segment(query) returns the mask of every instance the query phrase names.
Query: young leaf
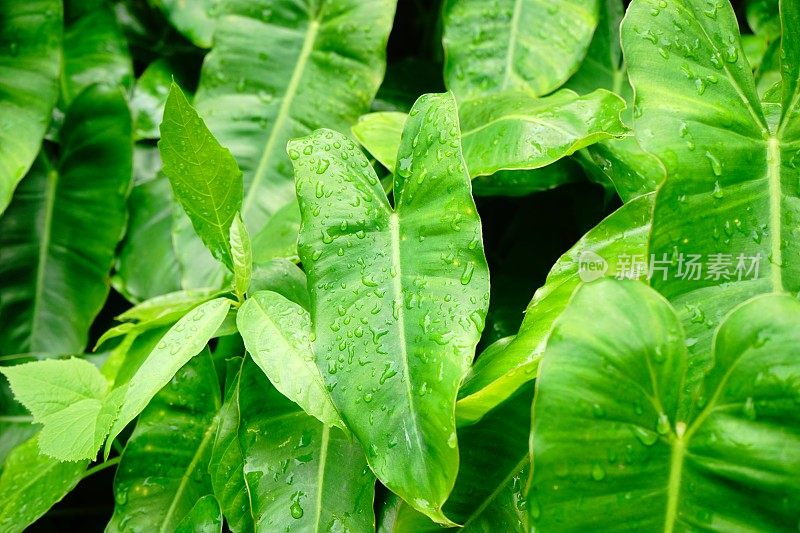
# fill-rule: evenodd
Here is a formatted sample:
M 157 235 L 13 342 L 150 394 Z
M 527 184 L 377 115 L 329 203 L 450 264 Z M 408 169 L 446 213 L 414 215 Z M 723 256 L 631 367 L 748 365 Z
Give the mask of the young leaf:
M 562 85 L 578 68 L 585 55 L 598 22 L 599 0 L 562 0 L 556 4 L 540 0 L 502 0 L 490 8 L 481 0 L 447 0 L 444 9 L 444 21 L 445 79 L 447 88 L 453 91 L 460 100 L 511 90 L 525 91 L 534 96 L 546 95 Z
M 438 522 L 450 523 L 440 510 L 455 481 L 458 459 L 453 411 L 458 385 L 471 360 L 483 326 L 488 302 L 488 270 L 483 251 L 480 222 L 470 191 L 470 181 L 461 154 L 455 100 L 451 94 L 423 95 L 413 107 L 404 131 L 394 181 L 395 209 L 390 206 L 380 182 L 364 156 L 348 138 L 329 130 L 319 130 L 309 137 L 289 142 L 288 151 L 294 163 L 302 220 L 298 251 L 307 272 L 312 301 L 314 352 L 343 420 L 368 451 L 369 463 L 382 483 Z
M 375 478 L 367 465 L 361 446 L 336 428 L 329 428 L 305 413 L 271 386 L 260 370 L 248 359 L 242 370 L 239 395 L 241 418 L 239 438 L 244 459 L 243 478 L 250 492 L 256 531 L 284 531 L 288 529 L 317 532 L 330 531 L 370 531 L 375 523 L 373 507 Z
M 0 129 L 0 215 L 7 208 L 16 187 L 33 163 L 47 129 L 52 111 L 58 97 L 60 68 L 60 53 L 63 29 L 63 3 L 59 0 L 8 0 L 3 2 L 3 16 L 0 21 L 0 70 L 6 73 L 0 83 L 0 114 L 3 118 L 4 127 Z
M 39 452 L 38 437 L 34 437 L 13 450 L 4 464 L 0 481 L 0 530 L 10 533 L 20 533 L 33 523 L 74 488 L 82 478 L 90 461 L 60 462 Z
M 233 270 L 229 236 L 230 228 L 236 214 L 242 207 L 242 175 L 230 151 L 219 144 L 195 110 L 188 102 L 179 87 L 173 83 L 165 106 L 164 119 L 160 127 L 161 139 L 158 144 L 163 164 L 163 171 L 169 178 L 176 197 L 190 219 L 195 230 L 214 257 Z
M 333 402 L 312 350 L 311 333 L 311 319 L 309 313 L 299 305 L 274 292 L 260 291 L 252 295 L 241 307 L 237 315 L 237 325 L 248 352 L 277 389 L 288 398 L 298 404 L 306 413 L 317 418 L 325 424 L 348 431 Z
M 669 177 L 657 194 L 650 251 L 658 258 L 667 257 L 678 263 L 697 255 L 705 265 L 717 265 L 713 271 L 653 278 L 652 285 L 677 307 L 689 337 L 697 339 L 691 351 L 707 357 L 713 329 L 732 308 L 759 293 L 800 291 L 800 241 L 793 236 L 800 213 L 798 186 L 800 179 L 796 155 L 800 138 L 793 88 L 798 75 L 794 39 L 784 39 L 784 107 L 782 119 L 771 104 L 762 105 L 741 46 L 735 13 L 727 1 L 710 6 L 702 0 L 674 0 L 662 8 L 657 1 L 633 0 L 622 27 L 623 46 L 641 115 L 634 123 L 641 146 L 664 161 Z M 800 29 L 793 14 L 797 2 L 784 2 L 786 35 Z M 662 43 L 655 35 L 673 32 L 677 24 L 681 26 L 680 38 Z M 701 369 L 709 361 L 697 359 L 695 369 Z
M 16 399 L 33 414 L 33 422 L 43 426 L 38 439 L 42 453 L 61 461 L 75 461 L 93 459 L 104 440 L 120 406 L 108 397 L 109 384 L 94 365 L 82 359 L 73 358 L 66 360 L 46 360 L 0 368 L 0 372 L 7 378 Z
M 113 516 L 105 531 L 174 531 L 177 525 L 188 516 L 199 499 L 212 493 L 211 481 L 207 471 L 221 405 L 218 380 L 210 353 L 206 351 L 180 369 L 173 380 L 156 395 L 142 413 L 126 446 L 114 480 L 114 493 L 116 502 Z
M 407 113 L 388 111 L 390 112 L 375 112 L 360 116 L 358 122 L 351 127 L 351 132 L 358 142 L 379 162 L 387 169 L 393 173 L 396 167 L 397 152 L 401 142 L 402 132 L 408 117 Z
M 243 299 L 249 288 L 252 274 L 253 260 L 252 247 L 249 235 L 245 226 L 238 212 L 237 212 L 233 222 L 230 227 L 230 245 L 232 256 L 234 280 L 234 289 L 239 298 Z
M 130 187 L 132 142 L 130 116 L 125 98 L 120 90 L 93 86 L 80 95 L 70 107 L 60 132 L 61 146 L 59 161 L 51 163 L 43 152 L 35 166 L 20 186 L 19 192 L 0 221 L 0 334 L 0 353 L 44 352 L 49 353 L 81 353 L 85 347 L 90 326 L 105 301 L 108 291 L 107 277 L 113 261 L 115 248 L 124 231 L 126 198 Z
M 719 327 L 710 360 L 714 363 L 700 382 L 688 383 L 690 361 L 678 315 L 662 297 L 642 283 L 602 280 L 582 287 L 557 322 L 541 366 L 534 400 L 532 438 L 533 476 L 528 505 L 533 527 L 538 530 L 609 530 L 618 528 L 621 520 L 634 529 L 667 531 L 730 529 L 774 531 L 795 529 L 800 518 L 800 497 L 796 473 L 800 471 L 799 396 L 800 365 L 795 352 L 800 339 L 800 303 L 787 295 L 764 295 L 738 307 Z
M 203 349 L 226 318 L 231 302 L 225 298 L 218 298 L 200 305 L 180 319 L 164 336 L 131 378 L 124 386 L 118 389 L 123 398 L 119 414 L 112 427 L 105 448 L 105 454 L 108 455 L 112 441 L 147 405 L 154 396 L 172 379 L 176 372 Z
M 537 290 L 526 311 L 525 317 L 517 335 L 487 348 L 470 370 L 459 392 L 457 415 L 460 422 L 474 422 L 507 398 L 524 383 L 534 379 L 554 322 L 567 306 L 575 289 L 585 281 L 591 281 L 599 276 L 626 275 L 624 264 L 625 258 L 646 256 L 654 199 L 654 193 L 639 197 L 620 208 L 589 232 L 556 262 L 542 287 Z

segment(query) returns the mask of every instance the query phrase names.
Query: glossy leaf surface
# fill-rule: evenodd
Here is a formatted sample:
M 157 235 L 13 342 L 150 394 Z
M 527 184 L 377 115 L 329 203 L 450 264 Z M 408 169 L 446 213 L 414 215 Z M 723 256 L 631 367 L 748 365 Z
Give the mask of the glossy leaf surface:
M 784 119 L 771 112 L 772 105 L 762 105 L 742 49 L 735 13 L 727 1 L 712 8 L 700 0 L 678 0 L 661 9 L 657 1 L 637 0 L 630 6 L 622 29 L 623 45 L 641 116 L 635 120 L 637 136 L 643 147 L 664 161 L 669 177 L 658 193 L 654 215 L 651 251 L 659 259 L 666 256 L 676 265 L 667 278 L 656 277 L 650 282 L 678 308 L 689 337 L 697 340 L 692 350 L 707 355 L 713 330 L 733 307 L 758 293 L 787 291 L 794 293 L 800 289 L 800 242 L 796 237 L 800 208 L 798 186 L 800 179 L 796 156 L 800 149 L 800 127 L 792 100 L 796 97 L 797 66 L 794 40 L 784 40 L 786 87 Z M 684 29 L 677 39 L 666 45 L 650 35 L 671 31 L 678 23 Z M 700 271 L 691 271 L 685 261 L 699 254 Z M 697 369 L 709 363 L 702 355 L 694 361 Z M 797 9 L 795 2 L 786 2 L 788 15 Z M 650 14 L 657 7 L 659 15 Z
M 196 503 L 204 496 L 211 494 L 212 490 L 208 467 L 221 404 L 219 383 L 210 354 L 206 351 L 179 370 L 171 382 L 152 399 L 139 418 L 136 428 L 128 441 L 115 477 L 114 490 L 116 505 L 107 531 L 145 530 L 170 532 L 176 530 L 177 525 L 192 513 Z
M 198 47 L 207 48 L 211 47 L 216 21 L 216 17 L 221 11 L 220 0 L 193 0 L 188 2 L 181 0 L 151 0 L 164 14 L 175 28 Z
M 309 137 L 289 143 L 288 152 L 294 163 L 302 220 L 299 253 L 308 275 L 316 357 L 342 418 L 368 451 L 369 463 L 383 483 L 433 519 L 448 523 L 440 509 L 455 480 L 458 458 L 453 408 L 458 385 L 470 362 L 484 322 L 488 300 L 488 271 L 483 252 L 480 223 L 470 191 L 470 181 L 462 158 L 455 100 L 451 94 L 425 95 L 415 104 L 403 134 L 394 182 L 395 207 L 391 208 L 381 185 L 362 153 L 345 136 L 323 129 Z
M 259 291 L 251 296 L 241 307 L 237 315 L 237 327 L 251 356 L 277 389 L 289 399 L 295 402 L 305 411 L 327 425 L 336 426 L 343 430 L 347 430 L 334 404 L 312 350 L 310 314 L 305 309 L 277 293 L 269 291 Z
M 51 353 L 80 353 L 86 345 L 89 327 L 105 301 L 109 289 L 107 279 L 112 264 L 115 248 L 123 233 L 125 222 L 125 204 L 131 181 L 131 122 L 125 98 L 120 90 L 94 86 L 83 93 L 70 107 L 60 132 L 61 147 L 59 160 L 50 162 L 43 154 L 21 185 L 17 195 L 0 221 L 0 315 L 4 318 L 0 327 L 0 353 L 46 352 Z
M 198 306 L 178 321 L 164 336 L 126 384 L 120 390 L 124 398 L 118 417 L 111 429 L 106 446 L 106 456 L 109 450 L 111 442 L 145 407 L 156 394 L 172 379 L 176 372 L 203 349 L 225 319 L 231 302 L 225 298 L 217 298 Z
M 447 0 L 444 9 L 445 80 L 448 89 L 452 90 L 460 100 L 511 90 L 519 90 L 538 96 L 549 93 L 564 83 L 578 68 L 585 55 L 598 21 L 599 0 L 562 0 L 556 4 L 545 0 L 504 0 L 488 5 L 483 0 Z
M 173 84 L 165 106 L 159 149 L 163 163 L 163 172 L 169 177 L 176 197 L 192 222 L 194 229 L 214 256 L 232 270 L 233 266 L 230 245 L 230 228 L 236 214 L 242 207 L 242 175 L 230 151 L 219 144 L 197 113 L 188 102 L 179 87 Z
M 35 159 L 50 120 L 50 115 L 59 95 L 60 49 L 62 43 L 63 11 L 62 2 L 55 0 L 9 0 L 3 4 L 3 16 L 0 20 L 0 104 L 0 209 L 1 214 L 11 201 L 12 193 Z
M 689 381 L 690 358 L 678 316 L 661 296 L 641 283 L 602 280 L 582 287 L 557 323 L 541 365 L 533 411 L 532 447 L 534 471 L 528 508 L 536 530 L 615 530 L 623 519 L 626 526 L 642 530 L 788 530 L 798 525 L 800 492 L 796 476 L 800 463 L 797 402 L 800 367 L 796 355 L 800 303 L 786 295 L 764 295 L 737 308 L 721 325 L 715 337 L 711 367 L 699 382 Z

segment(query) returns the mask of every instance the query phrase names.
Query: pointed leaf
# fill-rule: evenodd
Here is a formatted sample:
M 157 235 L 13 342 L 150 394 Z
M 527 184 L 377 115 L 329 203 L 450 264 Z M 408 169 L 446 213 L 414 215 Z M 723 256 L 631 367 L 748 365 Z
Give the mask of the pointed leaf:
M 238 212 L 237 212 L 233 221 L 230 227 L 230 245 L 233 263 L 234 285 L 234 289 L 237 295 L 242 299 L 247 292 L 250 285 L 253 265 L 253 260 L 252 247 L 249 235 L 245 226 Z
M 165 106 L 164 119 L 161 125 L 161 139 L 158 144 L 163 163 L 163 172 L 169 177 L 175 196 L 191 220 L 193 227 L 213 256 L 226 265 L 229 269 L 233 268 L 229 239 L 229 232 L 236 212 L 242 208 L 242 175 L 230 151 L 219 144 L 195 110 L 188 102 L 179 87 L 173 84 Z
M 110 431 L 105 450 L 107 457 L 112 440 L 143 410 L 154 396 L 172 379 L 175 373 L 203 349 L 226 318 L 231 302 L 225 298 L 216 298 L 197 307 L 182 318 L 166 333 L 136 372 L 120 391 L 124 398 L 118 417 Z
M 3 3 L 3 16 L 0 22 L 0 69 L 4 73 L 0 82 L 0 114 L 3 126 L 0 130 L 0 215 L 5 210 L 11 200 L 13 191 L 33 163 L 47 129 L 52 110 L 58 97 L 60 68 L 60 49 L 62 41 L 63 13 L 62 2 L 57 0 L 8 0 Z
M 716 530 L 788 531 L 798 524 L 800 499 L 796 473 L 800 467 L 800 437 L 797 433 L 800 369 L 796 354 L 799 335 L 800 303 L 786 295 L 765 295 L 740 306 L 721 324 L 710 359 L 713 364 L 700 382 L 688 382 L 690 360 L 678 316 L 664 299 L 642 283 L 602 280 L 582 287 L 555 327 L 540 369 L 533 410 L 532 449 L 534 466 L 528 508 L 535 530 L 614 530 L 623 521 L 628 528 L 651 531 Z
M 488 301 L 488 271 L 483 251 L 480 225 L 461 152 L 455 101 L 451 94 L 421 96 L 412 110 L 403 134 L 394 186 L 395 209 L 391 208 L 381 185 L 362 153 L 343 135 L 323 129 L 307 138 L 289 142 L 288 151 L 294 162 L 302 220 L 299 248 L 311 295 L 315 353 L 341 417 L 368 451 L 370 465 L 385 485 L 438 522 L 449 523 L 440 510 L 455 481 L 458 459 L 453 408 L 458 385 L 472 358 L 484 322 Z
M 80 353 L 85 348 L 89 327 L 105 301 L 109 288 L 106 280 L 113 261 L 115 247 L 123 234 L 126 216 L 125 205 L 131 177 L 131 125 L 126 101 L 120 90 L 93 86 L 76 99 L 68 111 L 60 134 L 61 140 L 60 161 L 51 163 L 42 153 L 33 169 L 21 184 L 19 193 L 0 221 L 0 317 L 0 353 L 46 352 L 51 353 Z

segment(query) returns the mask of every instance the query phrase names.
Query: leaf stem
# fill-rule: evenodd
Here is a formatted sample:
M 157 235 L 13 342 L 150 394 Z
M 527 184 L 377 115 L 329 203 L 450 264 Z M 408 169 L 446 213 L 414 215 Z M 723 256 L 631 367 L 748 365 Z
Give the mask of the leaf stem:
M 81 479 L 84 479 L 94 474 L 119 463 L 121 459 L 121 456 L 118 456 L 103 462 L 87 470 L 83 475 Z

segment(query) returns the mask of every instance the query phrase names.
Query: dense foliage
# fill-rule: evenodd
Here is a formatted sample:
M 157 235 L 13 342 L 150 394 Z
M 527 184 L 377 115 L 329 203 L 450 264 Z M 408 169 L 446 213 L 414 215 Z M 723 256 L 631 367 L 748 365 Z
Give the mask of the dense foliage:
M 800 28 L 800 2 L 791 0 L 591 0 L 447 0 L 432 3 L 391 0 L 5 0 L 0 7 L 0 375 L 0 532 L 65 527 L 113 531 L 339 531 L 399 533 L 463 529 L 467 531 L 796 531 L 800 524 Z

